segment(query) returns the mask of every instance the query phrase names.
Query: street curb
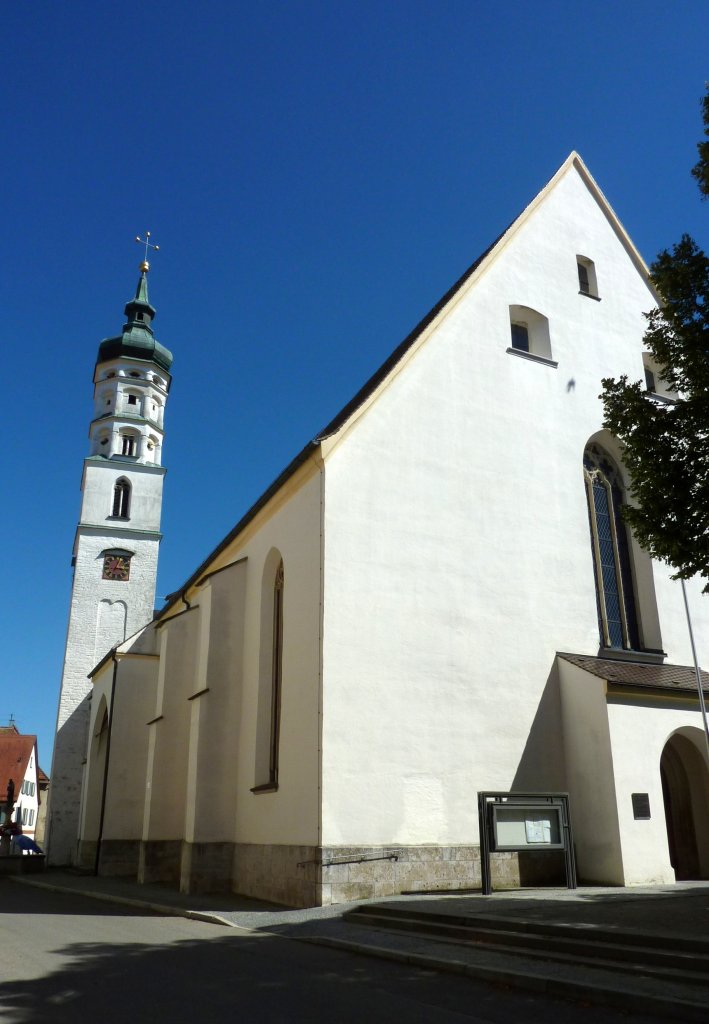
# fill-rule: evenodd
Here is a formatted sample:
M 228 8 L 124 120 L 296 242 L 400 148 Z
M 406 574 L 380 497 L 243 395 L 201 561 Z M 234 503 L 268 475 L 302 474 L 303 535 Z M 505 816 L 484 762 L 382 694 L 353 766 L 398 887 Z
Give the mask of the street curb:
M 478 966 L 454 959 L 440 959 L 429 954 L 412 953 L 329 936 L 288 935 L 278 931 L 245 928 L 215 913 L 191 910 L 134 898 L 64 886 L 24 876 L 9 876 L 12 881 L 55 892 L 74 894 L 104 902 L 144 909 L 166 916 L 176 916 L 226 927 L 254 935 L 266 935 L 321 946 L 440 972 L 466 976 L 495 985 L 530 991 L 559 998 L 638 1012 L 644 1012 L 698 1024 L 705 1024 L 709 1016 L 709 1005 L 677 999 L 665 999 L 583 981 L 545 977 L 522 970 Z
M 146 909 L 164 916 L 178 916 L 246 931 L 251 931 L 228 920 L 220 915 L 206 911 L 195 911 L 133 898 L 64 886 L 20 876 L 12 876 L 13 880 L 20 883 L 55 892 L 68 893 L 109 903 L 130 906 L 140 909 Z

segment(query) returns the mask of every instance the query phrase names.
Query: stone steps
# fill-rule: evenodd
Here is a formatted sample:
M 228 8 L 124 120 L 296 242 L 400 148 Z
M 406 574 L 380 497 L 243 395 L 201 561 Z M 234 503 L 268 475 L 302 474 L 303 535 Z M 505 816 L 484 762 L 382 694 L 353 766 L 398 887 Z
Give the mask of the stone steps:
M 418 912 L 396 907 L 360 906 L 344 916 L 348 922 L 384 930 L 405 931 L 445 942 L 488 949 L 537 959 L 594 966 L 628 975 L 647 975 L 685 984 L 706 986 L 709 979 L 709 942 L 677 936 L 666 938 L 656 935 L 631 933 L 590 925 L 559 924 L 507 917 L 463 916 Z

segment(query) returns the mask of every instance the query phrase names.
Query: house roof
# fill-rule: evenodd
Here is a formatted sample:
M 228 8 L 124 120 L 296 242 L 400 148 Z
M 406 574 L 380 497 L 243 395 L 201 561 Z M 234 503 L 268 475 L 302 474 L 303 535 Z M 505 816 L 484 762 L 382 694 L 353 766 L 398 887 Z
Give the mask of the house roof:
M 405 338 L 351 399 L 313 439 L 309 441 L 188 579 L 183 586 L 168 597 L 166 605 L 157 612 L 156 619 L 164 616 L 205 573 L 210 565 L 232 542 L 291 477 L 320 447 L 323 442 L 337 433 L 354 417 L 406 357 L 440 316 L 444 315 L 449 305 L 463 290 L 466 285 L 481 275 L 561 179 L 573 168 L 579 173 L 638 271 L 652 289 L 648 268 L 601 190 L 586 167 L 578 153 L 572 151 L 553 177 L 533 200 L 468 268 Z
M 9 779 L 13 779 L 15 786 L 15 797 L 19 795 L 20 786 L 25 775 L 30 756 L 35 748 L 36 744 L 36 736 L 32 735 L 9 734 L 3 732 L 0 736 L 0 802 L 4 803 L 6 788 Z
M 620 660 L 559 652 L 558 656 L 568 662 L 611 684 L 619 684 L 625 686 L 674 692 L 680 691 L 697 693 L 697 682 L 694 668 L 690 666 L 648 663 L 636 661 Z M 709 694 L 709 673 L 702 670 L 702 689 Z

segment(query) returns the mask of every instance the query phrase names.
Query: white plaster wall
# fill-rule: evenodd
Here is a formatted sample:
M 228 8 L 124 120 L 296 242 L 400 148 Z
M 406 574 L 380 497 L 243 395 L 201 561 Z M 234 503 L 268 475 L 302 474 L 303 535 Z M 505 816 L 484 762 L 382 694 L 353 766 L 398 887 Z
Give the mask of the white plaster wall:
M 215 567 L 246 556 L 245 583 L 234 570 L 226 570 L 219 585 L 237 588 L 232 595 L 234 626 L 215 606 L 225 598 L 216 591 L 218 577 L 214 577 L 212 607 L 213 632 L 209 640 L 210 678 L 215 680 L 222 657 L 226 675 L 237 688 L 239 672 L 227 648 L 219 655 L 219 646 L 228 644 L 228 630 L 239 630 L 239 617 L 245 608 L 243 623 L 244 637 L 242 666 L 243 686 L 238 713 L 239 727 L 232 740 L 231 762 L 227 743 L 218 742 L 221 759 L 214 764 L 215 777 L 233 776 L 219 783 L 232 788 L 232 838 L 238 843 L 314 844 L 318 840 L 320 628 L 320 552 L 321 474 L 310 470 L 310 477 L 295 487 L 289 499 L 242 539 L 224 551 Z M 256 794 L 249 792 L 256 783 L 255 771 L 259 665 L 261 588 L 264 563 L 272 548 L 280 550 L 284 563 L 283 665 L 279 759 L 279 789 L 275 792 Z M 225 809 L 215 807 L 215 820 L 220 820 Z M 199 701 L 212 699 L 211 692 Z M 237 592 L 243 586 L 243 599 Z
M 290 499 L 221 553 L 209 570 L 223 569 L 189 592 L 191 610 L 159 625 L 160 664 L 154 716 L 164 716 L 149 727 L 146 799 L 143 839 L 185 839 L 196 842 L 315 844 L 318 836 L 320 613 L 320 473 L 310 471 L 309 479 L 294 487 Z M 283 556 L 285 579 L 279 782 L 278 791 L 254 795 L 255 775 L 260 636 L 261 584 L 265 559 L 275 546 Z
M 149 731 L 143 838 L 147 840 L 174 840 L 184 838 L 188 754 L 189 744 L 190 706 L 187 698 L 192 694 L 196 668 L 200 608 L 195 607 L 158 628 L 160 656 L 155 708 L 148 720 L 160 718 L 148 727 Z
M 119 666 L 113 722 L 103 838 L 107 840 L 136 839 L 141 836 L 144 810 L 149 731 L 148 725 L 155 703 L 158 668 L 157 659 L 123 659 Z
M 86 756 L 89 719 L 88 696 L 92 689 L 88 674 L 110 647 L 134 633 L 152 619 L 153 611 L 159 540 L 121 531 L 113 533 L 79 527 L 75 549 L 75 562 L 67 639 L 57 719 L 57 728 L 51 775 L 54 784 L 50 790 L 48 843 L 50 863 L 69 864 L 74 856 L 79 826 L 79 810 L 82 782 L 82 763 Z M 102 580 L 103 552 L 107 547 L 133 550 L 129 581 Z M 125 608 L 125 615 L 105 617 L 98 632 L 100 602 L 106 602 L 106 607 Z M 97 638 L 108 646 L 101 650 L 97 645 Z M 112 624 L 116 629 L 115 636 L 111 631 Z
M 641 379 L 645 311 L 655 304 L 645 282 L 576 170 L 572 169 L 532 214 L 510 243 L 326 459 L 323 756 L 323 841 L 327 843 L 470 843 L 478 840 L 476 794 L 478 790 L 564 786 L 564 765 L 553 716 L 547 713 L 556 650 L 598 653 L 599 642 L 588 521 L 581 466 L 585 444 L 602 427 L 601 378 L 622 374 Z M 509 353 L 509 305 L 528 305 L 548 318 L 554 368 Z M 579 295 L 576 253 L 595 260 L 601 302 Z M 660 584 L 661 621 L 674 641 L 675 621 L 667 607 L 676 597 Z
M 127 478 L 131 484 L 130 518 L 124 525 L 135 530 L 159 531 L 160 527 L 164 470 L 160 467 L 147 467 L 137 464 L 118 461 L 100 461 L 88 460 L 85 467 L 84 490 L 81 517 L 82 524 L 104 527 L 108 529 L 117 522 L 112 516 L 114 487 L 118 479 Z
M 640 700 L 625 701 L 615 697 L 608 702 L 608 719 L 615 769 L 615 789 L 622 841 L 625 885 L 675 882 L 675 874 L 670 862 L 660 771 L 660 762 L 663 750 L 672 734 L 683 728 L 703 729 L 699 712 L 685 703 L 668 701 L 644 703 Z M 631 796 L 635 792 L 649 793 L 651 816 L 650 820 L 633 820 Z M 699 753 L 706 759 L 705 751 Z
M 118 660 L 115 691 L 116 699 L 111 726 L 112 734 L 103 836 L 104 839 L 136 839 L 141 837 L 145 799 L 146 775 L 149 730 L 147 723 L 154 713 L 156 697 L 158 665 L 155 628 L 151 625 L 139 631 L 118 647 Z M 104 709 L 111 714 L 114 667 L 114 660 L 110 658 L 92 678 L 87 750 L 81 811 L 80 839 L 95 840 L 97 835 L 104 766 L 103 758 L 98 764 L 94 760 L 95 748 L 92 741 L 99 728 Z
M 611 742 L 606 702 L 606 683 L 561 659 L 560 671 L 563 735 L 566 756 L 572 825 L 577 855 L 577 870 L 582 882 L 603 884 L 624 884 L 624 869 L 614 773 L 616 749 Z
M 246 790 L 249 778 L 239 780 L 235 768 L 239 746 L 240 713 L 243 696 L 243 634 L 247 561 L 242 561 L 208 579 L 200 589 L 200 656 L 194 685 L 194 693 L 205 691 L 190 702 L 190 770 L 188 776 L 186 838 L 194 842 L 234 842 L 235 813 L 240 786 Z

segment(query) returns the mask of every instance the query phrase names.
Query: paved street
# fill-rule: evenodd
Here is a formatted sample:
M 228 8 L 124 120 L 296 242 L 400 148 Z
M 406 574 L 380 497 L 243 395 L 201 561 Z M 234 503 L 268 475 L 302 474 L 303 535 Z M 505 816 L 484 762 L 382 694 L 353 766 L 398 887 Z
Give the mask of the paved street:
M 584 1004 L 557 1002 L 521 992 L 495 988 L 471 980 L 300 943 L 283 938 L 113 906 L 82 897 L 36 889 L 2 880 L 0 884 L 0 1020 L 17 1024 L 59 1024 L 63 1022 L 158 1022 L 208 1024 L 212 1021 L 267 1022 L 329 1021 L 373 1024 L 398 1022 L 516 1024 L 601 1024 L 650 1024 L 658 1019 Z

